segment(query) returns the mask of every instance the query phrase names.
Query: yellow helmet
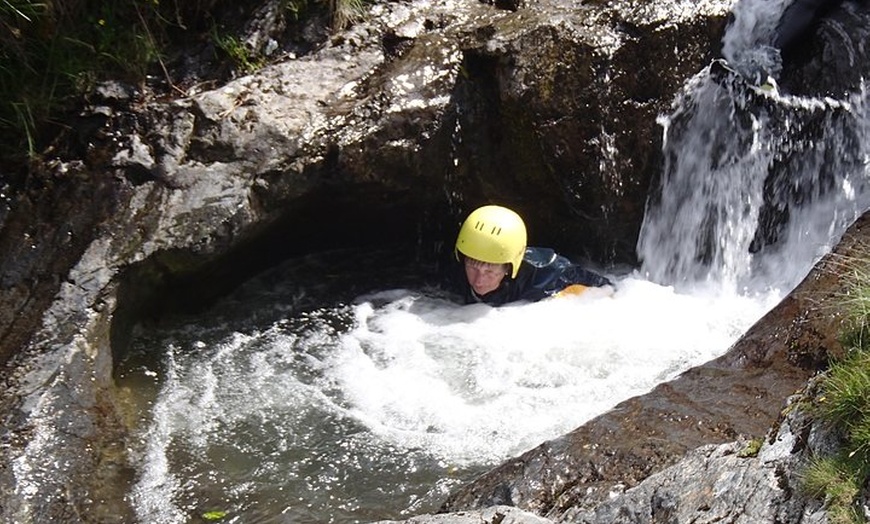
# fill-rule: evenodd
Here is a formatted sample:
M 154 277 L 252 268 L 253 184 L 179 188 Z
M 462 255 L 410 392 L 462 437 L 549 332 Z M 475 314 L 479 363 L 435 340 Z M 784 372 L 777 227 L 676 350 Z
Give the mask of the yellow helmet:
M 489 205 L 478 208 L 470 214 L 461 227 L 456 241 L 455 252 L 480 261 L 497 264 L 511 264 L 511 278 L 515 278 L 518 272 L 525 253 L 527 238 L 525 225 L 521 217 L 515 212 L 507 208 L 495 205 Z

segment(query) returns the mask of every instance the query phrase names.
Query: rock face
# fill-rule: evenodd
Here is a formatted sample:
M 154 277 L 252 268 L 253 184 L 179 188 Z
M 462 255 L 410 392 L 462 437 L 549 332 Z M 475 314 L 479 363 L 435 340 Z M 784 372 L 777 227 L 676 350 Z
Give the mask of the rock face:
M 751 453 L 750 443 L 744 441 L 699 447 L 674 466 L 653 475 L 636 487 L 622 493 L 614 492 L 611 498 L 590 511 L 574 509 L 561 516 L 560 521 L 588 524 L 597 523 L 621 523 L 723 521 L 739 523 L 784 522 L 799 524 L 826 522 L 821 501 L 808 499 L 801 495 L 799 474 L 814 452 L 821 452 L 836 444 L 836 438 L 817 427 L 800 412 L 794 409 L 782 424 L 770 434 L 756 454 Z
M 840 445 L 838 438 L 794 406 L 801 402 L 812 402 L 813 384 L 807 390 L 790 398 L 787 413 L 772 429 L 764 439 L 705 445 L 690 451 L 676 464 L 655 473 L 636 486 L 628 488 L 623 484 L 613 485 L 606 499 L 591 507 L 572 507 L 551 518 L 543 518 L 533 513 L 509 506 L 494 506 L 479 510 L 469 510 L 448 514 L 419 516 L 405 521 L 414 524 L 462 524 L 466 522 L 536 524 L 567 522 L 578 524 L 643 524 L 663 522 L 733 522 L 737 523 L 780 522 L 806 524 L 828 522 L 821 500 L 809 499 L 801 494 L 800 473 L 816 453 L 824 454 Z
M 94 240 L 112 241 L 113 256 L 103 264 L 112 273 L 140 264 L 153 283 L 212 270 L 227 278 L 213 278 L 199 291 L 221 290 L 288 255 L 361 242 L 435 242 L 453 234 L 464 213 L 484 201 L 500 201 L 518 208 L 527 218 L 535 243 L 562 246 L 566 254 L 587 256 L 603 264 L 632 261 L 649 178 L 657 170 L 661 132 L 654 118 L 667 108 L 684 79 L 713 58 L 726 20 L 728 1 L 696 8 L 623 1 L 616 7 L 542 2 L 513 13 L 473 1 L 373 5 L 370 21 L 338 35 L 314 53 L 274 65 L 215 89 L 170 102 L 149 101 L 128 87 L 105 86 L 91 97 L 92 109 L 77 123 L 83 158 L 52 161 L 29 187 L 4 197 L 3 236 L 4 313 L 0 354 L 4 361 L 26 342 L 65 276 Z M 56 205 L 74 190 L 83 197 Z
M 355 245 L 405 244 L 418 247 L 421 257 L 446 257 L 443 243 L 469 209 L 489 200 L 511 205 L 526 216 L 534 242 L 562 247 L 561 251 L 601 262 L 632 264 L 648 186 L 660 165 L 661 133 L 656 122 L 684 81 L 715 57 L 731 1 L 538 2 L 505 6 L 445 1 L 372 5 L 370 21 L 337 35 L 313 53 L 278 63 L 215 89 L 169 102 L 150 100 L 123 86 L 103 86 L 80 123 L 83 157 L 52 159 L 39 174 L 6 195 L 0 213 L 0 359 L 8 364 L 3 372 L 0 520 L 14 522 L 131 522 L 133 518 L 124 496 L 131 477 L 112 378 L 113 357 L 123 353 L 131 325 L 143 316 L 202 305 L 264 268 L 294 254 Z M 796 330 L 795 317 L 813 326 L 800 295 L 794 295 L 727 356 L 658 388 L 651 400 L 636 399 L 567 436 L 511 462 L 451 498 L 448 509 L 508 502 L 545 515 L 587 514 L 619 481 L 631 486 L 696 446 L 764 433 L 782 402 L 824 358 L 814 331 Z M 792 337 L 793 346 L 767 346 L 773 336 Z

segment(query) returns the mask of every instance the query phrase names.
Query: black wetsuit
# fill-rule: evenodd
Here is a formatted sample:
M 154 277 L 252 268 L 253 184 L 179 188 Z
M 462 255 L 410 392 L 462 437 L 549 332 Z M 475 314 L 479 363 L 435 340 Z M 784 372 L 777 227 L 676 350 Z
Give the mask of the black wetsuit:
M 579 266 L 563 256 L 556 254 L 552 249 L 528 247 L 516 278 L 506 277 L 496 290 L 481 296 L 474 293 L 465 276 L 464 271 L 460 270 L 456 285 L 467 304 L 481 302 L 496 306 L 511 302 L 520 301 L 534 302 L 553 295 L 571 285 L 578 284 L 590 287 L 598 287 L 612 284 L 607 278 Z

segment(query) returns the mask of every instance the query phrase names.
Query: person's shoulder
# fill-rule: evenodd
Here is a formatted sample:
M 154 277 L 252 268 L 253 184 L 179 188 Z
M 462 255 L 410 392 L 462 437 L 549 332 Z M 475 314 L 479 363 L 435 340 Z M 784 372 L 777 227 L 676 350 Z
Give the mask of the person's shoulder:
M 534 267 L 543 267 L 553 263 L 559 256 L 553 249 L 541 247 L 527 247 L 525 253 L 523 261 L 528 264 Z

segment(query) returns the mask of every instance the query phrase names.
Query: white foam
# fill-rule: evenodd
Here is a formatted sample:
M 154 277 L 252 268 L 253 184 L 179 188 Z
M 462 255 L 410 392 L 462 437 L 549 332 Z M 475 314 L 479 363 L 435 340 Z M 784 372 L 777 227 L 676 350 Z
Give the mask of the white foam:
M 404 447 L 424 447 L 450 463 L 489 462 L 517 453 L 578 426 L 622 400 L 641 393 L 691 367 L 722 354 L 738 336 L 780 298 L 775 295 L 759 297 L 689 295 L 633 277 L 620 281 L 618 291 L 611 297 L 586 296 L 559 298 L 538 303 L 495 308 L 483 305 L 458 306 L 411 294 L 377 309 L 367 301 L 357 307 L 359 326 L 343 337 L 330 365 L 330 374 L 349 400 L 351 412 L 376 434 Z

